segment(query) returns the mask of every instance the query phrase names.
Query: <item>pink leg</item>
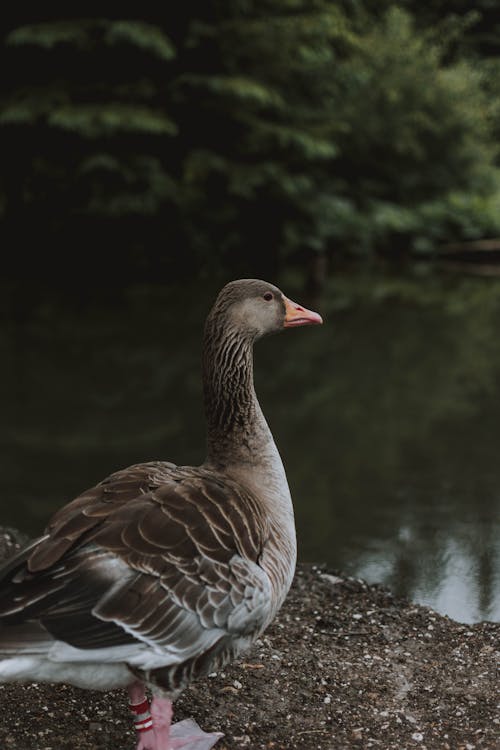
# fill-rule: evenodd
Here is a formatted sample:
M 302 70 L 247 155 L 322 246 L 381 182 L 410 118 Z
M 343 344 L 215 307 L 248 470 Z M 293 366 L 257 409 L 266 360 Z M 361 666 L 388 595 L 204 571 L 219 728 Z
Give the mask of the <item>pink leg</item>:
M 156 696 L 153 699 L 151 706 L 151 713 L 153 720 L 154 730 L 156 742 L 155 750 L 173 750 L 170 741 L 170 736 L 172 713 L 173 713 L 172 704 L 169 699 Z
M 222 735 L 221 733 L 204 733 L 192 719 L 187 719 L 172 726 L 171 722 L 173 710 L 171 700 L 158 696 L 154 697 L 150 708 L 146 697 L 143 684 L 138 681 L 129 686 L 130 709 L 134 715 L 135 726 L 138 733 L 138 744 L 136 750 L 181 750 L 210 750 Z
M 134 723 L 138 738 L 138 744 L 136 750 L 156 750 L 156 740 L 151 716 L 149 706 L 149 702 L 146 696 L 144 686 L 140 681 L 136 681 L 128 687 L 129 701 L 129 707 L 134 718 Z

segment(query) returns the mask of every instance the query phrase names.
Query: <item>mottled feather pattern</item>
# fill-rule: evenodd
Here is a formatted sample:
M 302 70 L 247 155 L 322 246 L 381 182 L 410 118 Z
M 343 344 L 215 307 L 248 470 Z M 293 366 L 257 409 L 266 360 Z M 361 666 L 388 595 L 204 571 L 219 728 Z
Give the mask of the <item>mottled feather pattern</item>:
M 267 576 L 257 563 L 269 533 L 265 513 L 256 499 L 231 480 L 215 478 L 213 472 L 157 462 L 132 467 L 126 474 L 118 472 L 68 505 L 53 518 L 46 535 L 12 573 L 9 587 L 4 580 L 0 613 L 5 627 L 40 620 L 48 641 L 52 637 L 79 649 L 112 648 L 129 644 L 140 646 L 127 659 L 133 668 L 144 669 L 141 647 L 152 648 L 163 668 L 147 671 L 151 680 L 170 686 L 169 672 L 180 664 L 186 665 L 176 672 L 176 681 L 209 663 L 199 657 L 219 644 L 217 659 L 229 658 L 232 648 L 227 636 L 253 636 L 267 624 L 270 594 Z

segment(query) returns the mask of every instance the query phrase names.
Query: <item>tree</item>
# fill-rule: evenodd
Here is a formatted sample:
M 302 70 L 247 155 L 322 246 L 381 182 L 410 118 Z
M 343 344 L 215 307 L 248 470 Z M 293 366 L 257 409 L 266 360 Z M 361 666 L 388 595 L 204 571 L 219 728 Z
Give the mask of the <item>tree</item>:
M 470 21 L 452 21 L 447 8 L 443 25 L 426 26 L 439 10 L 437 1 L 425 11 L 405 2 L 416 13 L 366 1 L 341 5 L 328 0 L 192 0 L 181 7 L 148 14 L 143 18 L 45 19 L 24 13 L 5 30 L 1 63 L 11 74 L 0 92 L 0 149 L 4 167 L 0 189 L 0 229 L 17 273 L 25 274 L 27 266 L 49 277 L 59 270 L 61 248 L 72 268 L 76 262 L 83 276 L 165 278 L 171 273 L 215 266 L 242 273 L 274 273 L 283 263 L 304 265 L 315 258 L 346 252 L 394 252 L 404 255 L 412 248 L 431 249 L 437 241 L 500 231 L 494 127 L 500 96 L 496 77 L 471 59 L 457 39 Z
M 171 155 L 177 128 L 165 102 L 166 74 L 175 59 L 175 48 L 163 28 L 145 21 L 91 19 L 86 21 L 69 19 L 28 24 L 13 28 L 6 34 L 1 63 L 12 73 L 3 90 L 0 117 L 1 130 L 4 244 L 11 249 L 11 263 L 23 272 L 53 275 L 62 249 L 62 264 L 107 275 L 154 256 L 160 236 L 162 245 L 168 244 L 168 232 L 176 223 L 177 180 Z

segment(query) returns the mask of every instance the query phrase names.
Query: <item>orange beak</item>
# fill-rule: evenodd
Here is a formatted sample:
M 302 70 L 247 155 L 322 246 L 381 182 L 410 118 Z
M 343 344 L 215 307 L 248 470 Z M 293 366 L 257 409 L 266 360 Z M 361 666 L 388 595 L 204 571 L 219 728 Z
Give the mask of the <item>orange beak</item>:
M 321 324 L 324 322 L 318 313 L 309 310 L 283 296 L 286 310 L 284 325 L 284 327 L 291 327 L 307 325 Z

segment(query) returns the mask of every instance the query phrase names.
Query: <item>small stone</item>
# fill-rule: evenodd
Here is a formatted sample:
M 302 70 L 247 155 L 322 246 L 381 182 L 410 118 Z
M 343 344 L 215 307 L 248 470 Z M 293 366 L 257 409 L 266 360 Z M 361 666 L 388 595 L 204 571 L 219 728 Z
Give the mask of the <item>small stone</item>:
M 321 574 L 320 577 L 326 582 L 331 584 L 332 585 L 337 585 L 343 582 L 343 580 L 341 577 L 329 574 Z

